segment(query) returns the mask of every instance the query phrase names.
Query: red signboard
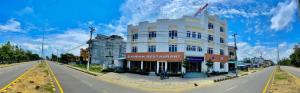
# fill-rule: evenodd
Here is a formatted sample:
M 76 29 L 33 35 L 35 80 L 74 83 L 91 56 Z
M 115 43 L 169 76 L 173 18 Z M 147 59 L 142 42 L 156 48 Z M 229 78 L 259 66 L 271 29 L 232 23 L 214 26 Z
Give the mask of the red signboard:
M 228 60 L 228 56 L 223 55 L 211 54 L 205 54 L 205 59 L 206 61 L 211 60 L 213 62 L 227 62 Z
M 126 59 L 132 61 L 161 61 L 176 62 L 182 62 L 184 58 L 184 53 L 182 52 L 146 52 L 142 53 L 126 53 Z

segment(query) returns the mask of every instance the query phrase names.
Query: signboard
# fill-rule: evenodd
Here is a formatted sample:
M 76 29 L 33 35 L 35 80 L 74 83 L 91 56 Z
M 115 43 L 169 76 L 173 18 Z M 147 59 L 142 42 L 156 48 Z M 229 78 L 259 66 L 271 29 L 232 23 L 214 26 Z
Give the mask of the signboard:
M 162 61 L 177 62 L 182 62 L 184 58 L 184 53 L 182 52 L 146 52 L 142 53 L 126 53 L 126 59 L 132 61 Z
M 211 54 L 205 54 L 205 59 L 206 61 L 211 60 L 213 62 L 227 62 L 228 60 L 228 56 L 223 55 Z
M 186 60 L 189 62 L 203 62 L 204 61 L 204 57 L 186 57 Z

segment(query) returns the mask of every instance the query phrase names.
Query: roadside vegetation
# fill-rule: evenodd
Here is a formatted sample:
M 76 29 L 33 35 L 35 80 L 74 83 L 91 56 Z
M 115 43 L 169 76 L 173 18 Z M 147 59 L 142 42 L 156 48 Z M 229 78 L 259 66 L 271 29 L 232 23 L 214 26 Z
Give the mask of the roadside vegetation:
M 283 59 L 278 62 L 279 65 L 291 66 L 300 67 L 300 48 L 294 48 L 294 53 L 293 53 L 288 57 L 290 58 L 287 58 Z
M 25 50 L 21 48 L 21 47 L 17 45 L 13 45 L 9 42 L 6 43 L 2 45 L 0 45 L 0 65 L 2 64 L 6 64 L 17 63 L 22 62 L 35 60 L 39 60 L 40 58 L 38 54 L 35 54 L 30 51 Z
M 103 69 L 102 68 L 100 65 L 91 64 L 89 70 L 93 72 L 101 73 Z M 85 64 L 71 64 L 71 66 L 77 67 L 85 70 L 87 68 Z
M 299 80 L 288 73 L 282 70 L 278 67 L 276 70 L 274 77 L 274 81 L 273 79 L 271 86 L 271 90 L 270 93 L 299 93 L 300 91 Z
M 52 81 L 51 75 L 50 75 L 48 66 L 47 65 L 45 62 L 41 62 L 43 63 L 38 63 L 38 65 L 33 67 L 34 68 L 30 69 L 28 73 L 27 73 L 16 81 L 16 83 L 12 83 L 14 84 L 10 86 L 12 87 L 8 87 L 4 93 L 55 93 L 55 87 Z

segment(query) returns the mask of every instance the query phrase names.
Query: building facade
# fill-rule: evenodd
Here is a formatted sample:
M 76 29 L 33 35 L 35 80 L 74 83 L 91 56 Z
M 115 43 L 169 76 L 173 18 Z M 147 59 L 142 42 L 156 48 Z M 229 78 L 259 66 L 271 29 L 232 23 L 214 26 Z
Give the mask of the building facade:
M 185 16 L 181 18 L 177 19 L 159 19 L 155 22 L 147 22 L 149 21 L 141 22 L 136 25 L 128 25 L 128 32 L 126 50 L 127 68 L 131 69 L 134 68 L 138 68 L 145 71 L 158 73 L 162 71 L 166 71 L 169 73 L 174 73 L 199 72 L 207 72 L 206 61 L 210 60 L 214 63 L 211 71 L 220 72 L 228 72 L 228 66 L 227 59 L 228 61 L 227 32 L 227 23 L 215 16 L 212 16 L 205 13 L 205 14 L 194 17 L 195 16 Z
M 124 40 L 121 36 L 115 35 L 107 36 L 99 34 L 92 40 L 91 55 L 91 64 L 99 64 L 103 66 L 103 68 L 110 68 L 121 67 L 123 66 L 123 62 L 120 60 L 125 58 L 126 44 Z

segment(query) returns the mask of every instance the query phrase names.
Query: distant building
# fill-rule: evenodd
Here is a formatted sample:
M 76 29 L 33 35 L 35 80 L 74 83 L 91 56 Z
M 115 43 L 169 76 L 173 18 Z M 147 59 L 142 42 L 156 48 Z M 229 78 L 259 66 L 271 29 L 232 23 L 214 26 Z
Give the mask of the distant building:
M 264 67 L 266 67 L 274 65 L 273 61 L 271 60 L 264 60 L 263 64 L 260 64 Z
M 149 21 L 141 22 L 136 25 L 128 25 L 128 33 L 126 53 L 127 65 L 129 69 L 140 69 L 149 72 L 154 72 L 159 73 L 162 71 L 167 71 L 168 73 L 172 73 L 177 74 L 189 72 L 206 72 L 207 70 L 206 62 L 209 60 L 213 62 L 213 65 L 210 71 L 221 72 L 228 72 L 228 61 L 227 28 L 227 22 L 215 16 L 205 14 L 197 16 L 185 16 L 181 18 L 177 19 L 159 19 L 155 22 L 147 22 Z M 185 66 L 181 65 L 184 61 L 187 62 Z
M 262 63 L 263 65 L 264 59 L 263 57 L 255 57 L 250 59 L 251 63 L 251 67 L 260 67 L 261 65 Z
M 110 68 L 119 67 L 123 66 L 123 62 L 120 60 L 125 58 L 126 44 L 122 37 L 117 35 L 113 35 L 109 36 L 98 34 L 92 41 L 91 53 L 92 55 L 91 64 L 99 64 L 103 66 L 103 68 Z
M 229 54 L 228 52 L 229 60 L 231 61 L 235 61 L 237 59 L 235 59 L 237 55 L 235 53 L 236 50 L 234 46 L 228 46 L 228 50 Z
M 229 71 L 235 71 L 236 66 L 235 65 L 237 60 L 235 59 L 237 55 L 236 54 L 235 52 L 236 50 L 234 46 L 228 46 L 228 57 L 229 63 L 228 61 Z
M 87 48 L 86 49 L 82 48 L 80 50 L 80 57 L 81 61 L 83 61 L 87 62 L 89 57 L 89 54 Z

